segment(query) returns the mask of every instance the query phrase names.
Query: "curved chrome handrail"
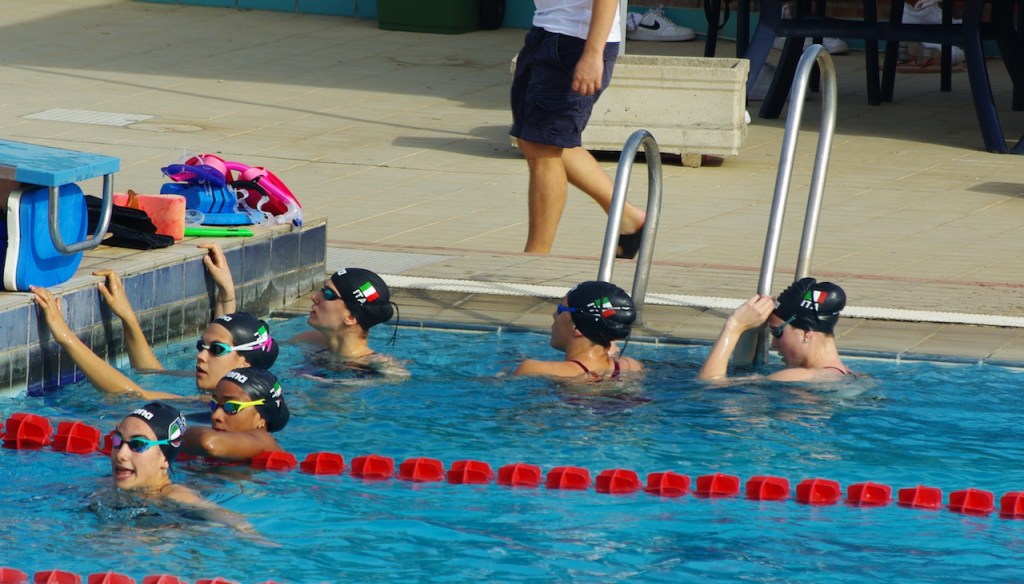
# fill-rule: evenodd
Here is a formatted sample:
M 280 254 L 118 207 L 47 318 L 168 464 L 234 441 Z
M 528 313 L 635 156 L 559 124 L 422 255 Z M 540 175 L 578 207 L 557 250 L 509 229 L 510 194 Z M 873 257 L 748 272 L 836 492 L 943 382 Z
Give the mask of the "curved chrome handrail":
M 648 190 L 647 213 L 642 233 L 632 291 L 631 295 L 636 309 L 636 324 L 642 324 L 643 307 L 649 278 L 651 261 L 660 213 L 662 190 L 662 173 L 660 153 L 656 140 L 649 131 L 641 129 L 634 132 L 627 140 L 622 149 L 615 177 L 613 195 L 608 213 L 608 220 L 597 280 L 611 282 L 616 249 L 623 212 L 628 192 L 629 182 L 632 166 L 642 145 L 648 169 Z
M 810 77 L 815 63 L 820 68 L 822 88 L 821 124 L 794 281 L 808 276 L 821 207 L 827 170 L 836 123 L 837 101 L 837 86 L 836 71 L 830 54 L 819 44 L 813 44 L 804 51 L 798 64 L 791 89 L 790 102 L 769 222 L 757 292 L 762 295 L 770 295 L 781 238 L 781 231 L 791 180 L 799 127 Z M 763 326 L 745 334 L 733 355 L 733 364 L 753 364 L 766 362 L 768 351 L 767 340 Z

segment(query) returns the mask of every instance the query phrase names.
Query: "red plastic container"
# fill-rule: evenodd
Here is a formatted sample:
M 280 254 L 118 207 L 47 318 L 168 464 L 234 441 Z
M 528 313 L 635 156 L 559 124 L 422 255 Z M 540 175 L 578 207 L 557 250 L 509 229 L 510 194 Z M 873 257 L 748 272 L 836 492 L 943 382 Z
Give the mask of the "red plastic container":
M 891 495 L 893 490 L 887 485 L 870 482 L 851 484 L 847 490 L 847 495 L 846 502 L 851 505 L 868 506 L 881 506 L 888 505 L 892 500 Z
M 596 480 L 596 492 L 610 494 L 626 494 L 635 492 L 641 489 L 642 485 L 636 471 L 625 469 L 609 469 L 600 472 Z
M 1024 492 L 1018 491 L 1014 492 L 1012 491 L 1003 495 L 1000 500 L 1000 514 L 1002 518 L 1017 519 L 1024 518 Z
M 3 439 L 3 447 L 14 449 L 36 449 L 50 444 L 53 431 L 50 421 L 45 417 L 27 413 L 20 412 L 12 414 L 8 419 Z
M 740 491 L 740 480 L 738 476 L 719 473 L 710 474 L 697 477 L 697 485 L 694 491 L 695 496 L 708 497 L 726 497 L 738 495 Z
M 546 480 L 546 487 L 550 489 L 575 490 L 584 490 L 589 488 L 591 483 L 591 477 L 588 470 L 580 467 L 564 466 L 552 468 L 548 473 Z
M 948 507 L 950 511 L 967 514 L 980 515 L 986 515 L 990 513 L 994 510 L 994 494 L 988 491 L 977 489 L 969 488 L 964 490 L 956 491 L 950 493 Z
M 461 460 L 453 462 L 451 469 L 447 472 L 447 481 L 451 484 L 489 484 L 494 477 L 494 471 L 488 463 L 474 460 Z
M 536 487 L 540 484 L 542 475 L 540 467 L 535 465 L 520 462 L 508 464 L 499 468 L 497 481 L 500 485 L 519 487 Z
M 77 421 L 71 422 L 65 421 L 59 423 L 52 444 L 52 448 L 57 451 L 80 454 L 89 454 L 98 451 L 101 434 L 100 430 L 96 428 Z
M 776 501 L 787 499 L 790 495 L 790 484 L 788 479 L 782 477 L 763 475 L 753 477 L 746 482 L 746 498 L 753 500 Z
M 444 477 L 444 467 L 440 460 L 423 457 L 415 457 L 406 460 L 400 464 L 397 479 L 416 482 L 431 482 L 442 481 Z
M 380 456 L 375 454 L 362 456 L 353 458 L 350 474 L 354 477 L 366 479 L 383 480 L 391 478 L 394 474 L 394 460 L 389 457 Z
M 36 572 L 33 577 L 33 584 L 81 584 L 82 580 L 80 576 L 74 573 L 58 570 L 48 570 L 44 571 Z
M 796 487 L 796 500 L 801 503 L 815 505 L 829 505 L 837 503 L 840 499 L 842 495 L 842 490 L 840 484 L 836 481 L 828 479 L 815 478 L 802 480 Z
M 325 452 L 315 452 L 307 455 L 300 465 L 300 470 L 305 473 L 319 475 L 335 475 L 342 474 L 345 468 L 344 459 L 340 454 Z
M 900 489 L 898 491 L 898 504 L 902 506 L 925 509 L 932 509 L 936 510 L 942 508 L 942 494 L 941 489 L 919 485 L 915 487 Z
M 648 473 L 645 492 L 656 495 L 666 497 L 679 497 L 687 494 L 690 490 L 691 481 L 688 476 L 669 471 Z
M 90 574 L 87 579 L 88 584 L 135 584 L 135 580 L 127 575 L 114 572 L 106 572 L 100 573 Z
M 298 464 L 295 456 L 290 452 L 263 452 L 253 458 L 250 462 L 251 467 L 261 470 L 289 471 L 295 468 Z

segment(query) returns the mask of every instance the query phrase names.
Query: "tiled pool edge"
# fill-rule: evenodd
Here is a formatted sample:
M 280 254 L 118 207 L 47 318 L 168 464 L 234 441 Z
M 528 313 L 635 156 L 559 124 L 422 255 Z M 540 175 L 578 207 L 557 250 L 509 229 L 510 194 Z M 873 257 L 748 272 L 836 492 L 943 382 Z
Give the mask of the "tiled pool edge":
M 216 241 L 224 249 L 236 286 L 238 309 L 264 316 L 306 294 L 323 281 L 326 253 L 326 219 L 307 219 L 303 227 L 280 226 L 259 230 L 250 238 L 186 239 L 169 248 L 142 252 L 112 248 L 101 248 L 87 254 L 72 280 L 50 289 L 61 299 L 66 320 L 74 332 L 101 357 L 111 360 L 121 355 L 124 347 L 121 324 L 103 303 L 96 287 L 99 278 L 91 275 L 94 270 L 111 269 L 121 275 L 128 296 L 151 343 L 155 346 L 200 332 L 210 320 L 215 290 L 202 262 L 206 252 L 196 246 L 203 241 Z M 0 300 L 0 393 L 39 395 L 82 377 L 75 365 L 52 339 L 38 316 L 31 293 L 4 293 Z

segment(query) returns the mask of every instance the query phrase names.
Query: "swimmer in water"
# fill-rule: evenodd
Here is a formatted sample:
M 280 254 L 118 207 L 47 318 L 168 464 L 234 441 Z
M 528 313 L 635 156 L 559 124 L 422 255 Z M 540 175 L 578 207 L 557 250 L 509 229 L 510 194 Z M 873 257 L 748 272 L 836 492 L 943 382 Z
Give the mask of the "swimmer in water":
M 190 426 L 185 433 L 183 448 L 187 454 L 200 456 L 212 461 L 236 462 L 249 460 L 263 452 L 284 450 L 276 441 L 273 434 L 283 429 L 290 419 L 290 413 L 284 399 L 282 388 L 276 376 L 266 370 L 254 367 L 244 367 L 229 371 L 218 383 L 209 402 L 211 413 L 211 427 Z
M 556 378 L 581 378 L 594 381 L 618 379 L 622 373 L 642 372 L 642 364 L 635 359 L 615 355 L 614 342 L 628 338 L 636 316 L 634 303 L 625 291 L 611 283 L 598 281 L 589 281 L 576 285 L 562 298 L 552 316 L 550 345 L 564 354 L 564 360 L 557 361 L 524 360 L 512 373 L 518 376 L 542 376 Z
M 836 381 L 855 378 L 854 374 L 842 361 L 837 350 L 833 330 L 846 303 L 846 295 L 841 287 L 831 282 L 818 282 L 813 278 L 803 278 L 790 286 L 775 299 L 768 296 L 755 295 L 739 307 L 728 317 L 699 374 L 700 380 L 726 379 L 728 364 L 740 337 L 744 332 L 767 324 L 772 337 L 771 346 L 782 358 L 786 368 L 768 375 L 767 379 L 777 381 L 800 382 Z
M 132 411 L 118 424 L 111 435 L 111 471 L 114 487 L 148 502 L 157 503 L 173 502 L 179 507 L 206 520 L 214 521 L 246 531 L 252 531 L 251 527 L 244 519 L 210 502 L 188 487 L 171 482 L 172 466 L 184 441 L 187 430 L 187 421 L 178 409 L 160 402 L 152 402 Z
M 390 300 L 389 288 L 380 276 L 369 270 L 358 268 L 345 268 L 337 271 L 326 281 L 320 291 L 314 292 L 307 322 L 314 330 L 298 334 L 290 341 L 310 346 L 320 353 L 326 353 L 347 367 L 384 375 L 407 378 L 409 372 L 393 357 L 375 351 L 369 344 L 369 332 L 372 327 L 390 320 L 395 312 L 394 304 Z

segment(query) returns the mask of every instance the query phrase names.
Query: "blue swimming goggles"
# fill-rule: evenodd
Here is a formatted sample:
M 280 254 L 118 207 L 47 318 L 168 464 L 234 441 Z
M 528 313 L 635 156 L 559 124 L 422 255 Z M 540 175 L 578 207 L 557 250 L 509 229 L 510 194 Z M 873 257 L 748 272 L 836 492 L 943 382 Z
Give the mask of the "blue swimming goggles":
M 777 339 L 781 338 L 784 332 L 785 327 L 791 323 L 796 317 L 796 315 L 793 315 L 779 326 L 775 327 L 770 326 L 768 327 L 773 338 Z
M 111 445 L 114 450 L 118 450 L 123 444 L 127 444 L 130 450 L 137 453 L 143 453 L 153 446 L 166 445 L 170 444 L 170 440 L 152 440 L 138 436 L 125 440 L 120 432 L 114 431 L 111 435 Z

